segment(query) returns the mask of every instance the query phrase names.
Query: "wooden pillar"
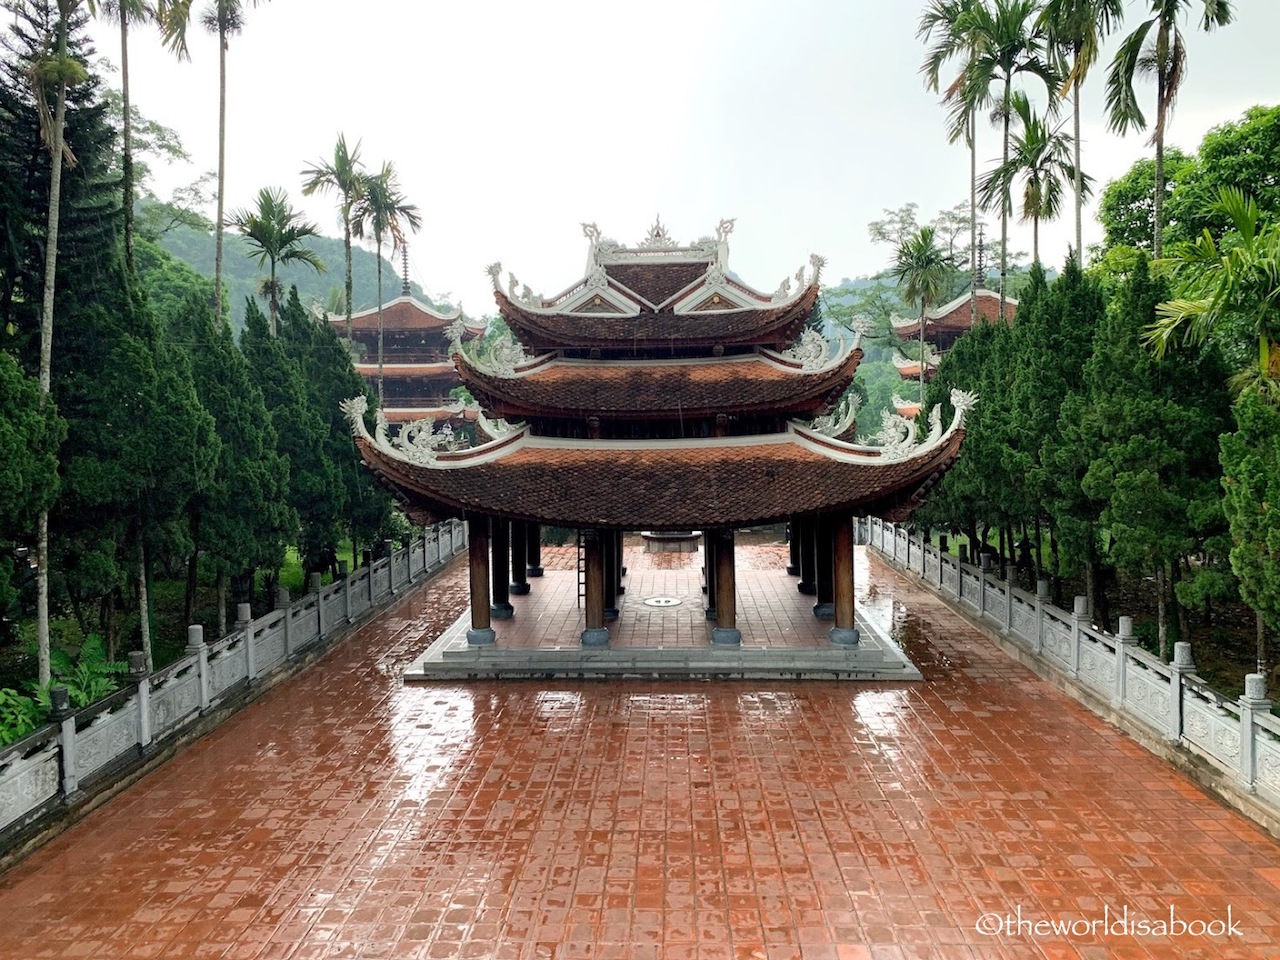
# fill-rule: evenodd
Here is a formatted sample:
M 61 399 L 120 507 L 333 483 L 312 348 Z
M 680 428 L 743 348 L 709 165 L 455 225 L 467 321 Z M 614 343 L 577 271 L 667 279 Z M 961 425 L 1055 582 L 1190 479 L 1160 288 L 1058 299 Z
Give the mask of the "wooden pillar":
M 469 560 L 471 627 L 467 632 L 467 644 L 476 646 L 494 644 L 496 635 L 491 627 L 489 600 L 489 517 L 473 517 L 468 520 L 469 536 Z
M 790 576 L 798 576 L 800 572 L 800 547 L 798 535 L 798 522 L 794 518 L 786 525 L 789 550 L 789 561 L 785 572 Z
M 544 572 L 541 562 L 541 543 L 542 533 L 540 524 L 530 522 L 528 526 L 526 549 L 526 573 L 528 577 L 533 578 L 542 577 Z
M 527 595 L 530 591 L 526 569 L 528 526 L 524 521 L 512 521 L 510 525 L 511 534 L 510 557 L 511 582 L 509 586 L 510 595 Z
M 604 577 L 604 621 L 614 621 L 619 617 L 618 598 L 620 587 L 621 561 L 618 538 L 614 530 L 601 531 Z
M 626 593 L 626 588 L 622 581 L 627 576 L 627 568 L 624 562 L 625 555 L 624 550 L 625 542 L 623 530 L 618 530 L 613 532 L 616 538 L 616 546 L 618 562 L 618 583 L 617 594 L 620 596 Z
M 734 550 L 734 533 L 732 529 L 724 529 L 716 532 L 715 566 L 716 572 L 716 625 L 712 631 L 712 644 L 718 646 L 740 646 L 741 634 L 736 625 L 736 592 Z
M 834 580 L 833 584 L 834 624 L 828 635 L 831 643 L 845 646 L 857 644 L 859 639 L 855 618 L 854 591 L 854 544 L 853 519 L 847 516 L 837 518 L 834 531 L 833 558 Z
M 822 620 L 832 619 L 834 612 L 833 594 L 834 574 L 834 536 L 835 530 L 832 516 L 822 515 L 814 524 L 816 602 L 813 608 L 814 616 Z
M 716 558 L 718 541 L 714 530 L 706 530 L 704 534 L 704 571 L 706 602 L 705 615 L 707 620 L 716 620 L 717 615 L 716 602 Z
M 609 635 L 604 623 L 604 596 L 605 592 L 603 544 L 600 530 L 590 529 L 583 532 L 583 545 L 585 565 L 585 607 L 584 612 L 585 628 L 581 634 L 582 645 L 589 647 L 608 646 Z
M 800 578 L 796 588 L 804 595 L 816 595 L 816 586 L 815 565 L 816 561 L 815 532 L 815 520 L 806 516 L 795 521 L 798 544 Z
M 504 519 L 493 518 L 490 527 L 492 558 L 491 568 L 492 598 L 490 613 L 494 619 L 510 619 L 514 612 L 509 597 L 508 577 L 510 542 L 510 522 Z

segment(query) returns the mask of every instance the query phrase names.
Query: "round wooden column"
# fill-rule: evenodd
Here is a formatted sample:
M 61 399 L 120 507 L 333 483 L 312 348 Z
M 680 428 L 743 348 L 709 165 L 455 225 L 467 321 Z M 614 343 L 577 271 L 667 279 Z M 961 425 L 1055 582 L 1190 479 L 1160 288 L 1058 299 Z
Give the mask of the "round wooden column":
M 470 646 L 489 645 L 495 643 L 495 633 L 491 626 L 489 602 L 489 519 L 485 517 L 475 517 L 468 520 L 469 545 L 468 549 L 470 588 L 471 627 L 467 632 L 467 641 Z
M 789 561 L 785 572 L 790 576 L 797 576 L 800 572 L 800 548 L 797 522 L 794 518 L 787 525 L 787 532 L 789 551 Z
M 704 547 L 704 572 L 706 601 L 705 614 L 707 620 L 716 620 L 717 615 L 716 578 L 716 561 L 718 540 L 714 530 L 706 530 L 703 535 Z
M 587 647 L 607 646 L 609 639 L 608 629 L 604 625 L 604 602 L 605 584 L 603 547 L 601 533 L 593 529 L 583 531 L 583 544 L 585 567 L 585 605 L 584 612 L 585 628 L 581 634 L 581 644 Z
M 530 591 L 526 569 L 528 526 L 524 521 L 512 521 L 510 525 L 511 534 L 510 557 L 511 582 L 509 586 L 510 595 L 527 595 Z
M 800 593 L 806 595 L 816 595 L 815 566 L 816 562 L 815 527 L 815 519 L 806 517 L 794 520 L 799 557 L 799 573 L 800 577 L 797 588 Z
M 544 572 L 541 562 L 541 544 L 542 532 L 540 524 L 530 522 L 527 527 L 526 562 L 526 575 L 531 578 L 542 577 Z
M 617 533 L 611 530 L 601 532 L 601 539 L 604 573 L 604 608 L 603 615 L 606 622 L 615 620 L 619 617 L 618 596 L 620 591 L 621 567 L 621 558 Z
M 845 646 L 854 645 L 859 642 L 859 634 L 856 626 L 854 596 L 855 591 L 854 566 L 854 535 L 852 518 L 845 516 L 837 519 L 834 531 L 834 581 L 833 585 L 834 603 L 834 625 L 828 635 L 832 644 Z
M 712 631 L 712 644 L 718 646 L 740 646 L 742 633 L 736 628 L 736 592 L 734 550 L 734 533 L 732 529 L 725 529 L 716 532 L 715 566 L 716 572 L 716 625 Z
M 510 539 L 510 524 L 506 519 L 493 518 L 491 522 L 491 539 L 492 561 L 491 567 L 492 601 L 490 608 L 490 613 L 494 620 L 511 619 L 514 611 L 509 598 L 508 574 Z
M 834 527 L 833 518 L 829 515 L 823 515 L 814 523 L 816 602 L 813 607 L 814 616 L 823 620 L 832 619 L 834 613 L 833 596 L 834 574 Z

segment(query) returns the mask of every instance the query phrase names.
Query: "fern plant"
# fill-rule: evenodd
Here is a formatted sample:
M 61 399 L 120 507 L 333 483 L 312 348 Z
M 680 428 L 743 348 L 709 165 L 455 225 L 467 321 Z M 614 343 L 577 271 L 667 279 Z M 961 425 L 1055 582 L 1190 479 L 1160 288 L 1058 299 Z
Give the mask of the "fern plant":
M 0 688 L 0 746 L 15 742 L 34 730 L 39 726 L 43 715 L 39 706 L 33 698 L 21 694 L 10 688 Z

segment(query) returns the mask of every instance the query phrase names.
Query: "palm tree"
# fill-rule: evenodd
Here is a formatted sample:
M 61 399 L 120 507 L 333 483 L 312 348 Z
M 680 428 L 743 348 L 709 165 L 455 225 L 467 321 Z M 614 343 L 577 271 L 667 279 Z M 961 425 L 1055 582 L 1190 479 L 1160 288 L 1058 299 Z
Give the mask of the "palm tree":
M 1264 222 L 1256 202 L 1235 187 L 1223 187 L 1212 209 L 1227 218 L 1235 229 L 1230 241 L 1220 245 L 1207 230 L 1195 242 L 1180 244 L 1164 262 L 1178 286 L 1179 298 L 1158 305 L 1159 318 L 1151 325 L 1143 339 L 1160 358 L 1180 333 L 1185 344 L 1203 344 L 1216 330 L 1245 321 L 1241 329 L 1257 340 L 1257 368 L 1246 372 L 1235 384 L 1239 388 L 1250 382 L 1265 384 L 1280 378 L 1280 223 Z
M 226 114 L 226 55 L 230 37 L 239 33 L 243 26 L 243 9 L 245 0 L 214 0 L 201 16 L 201 23 L 208 30 L 218 36 L 219 52 L 219 123 L 218 178 L 215 227 L 215 261 L 214 314 L 221 322 L 222 312 L 222 282 L 225 194 Z M 189 59 L 186 32 L 192 16 L 192 0 L 158 0 L 157 18 L 160 23 L 165 44 L 181 59 Z M 247 0 L 255 7 L 268 0 Z
M 896 249 L 894 263 L 889 272 L 898 282 L 903 297 L 909 301 L 920 301 L 920 397 L 923 404 L 925 389 L 925 329 L 927 309 L 945 294 L 953 267 L 946 253 L 937 242 L 935 227 L 923 226 L 915 233 L 904 238 Z
M 28 74 L 39 111 L 42 137 L 50 153 L 50 182 L 47 221 L 40 339 L 39 394 L 42 407 L 50 402 L 52 349 L 62 174 L 64 166 L 74 166 L 76 159 L 65 140 L 67 95 L 68 88 L 86 80 L 88 75 L 84 66 L 68 53 L 69 19 L 80 10 L 80 0 L 57 0 L 58 14 L 56 33 L 49 46 L 56 47 L 48 58 L 29 64 Z M 37 547 L 37 642 L 38 682 L 43 686 L 50 682 L 48 509 L 38 514 Z M 56 91 L 53 109 L 49 106 L 47 94 L 49 87 Z M 96 9 L 90 0 L 88 7 L 92 14 Z
M 133 243 L 134 223 L 134 184 L 131 104 L 128 37 L 130 23 L 143 23 L 155 17 L 155 9 L 144 0 L 101 0 L 101 8 L 104 18 L 118 23 L 120 32 L 122 112 L 123 116 L 122 139 L 122 209 L 124 220 L 124 247 L 126 268 L 131 275 L 134 271 L 134 247 Z
M 367 233 L 373 237 L 377 253 L 378 345 L 378 393 L 380 407 L 384 398 L 383 375 L 384 353 L 384 339 L 382 309 L 382 245 L 389 236 L 393 254 L 405 240 L 404 231 L 405 226 L 415 232 L 421 227 L 421 220 L 416 206 L 408 203 L 402 194 L 392 162 L 384 162 L 378 173 L 365 176 L 362 192 L 353 212 L 353 235 L 362 239 Z
M 345 264 L 345 307 L 347 340 L 352 340 L 352 310 L 353 290 L 351 245 L 353 206 L 360 198 L 366 180 L 359 157 L 360 143 L 349 151 L 344 134 L 339 134 L 335 148 L 332 162 L 321 160 L 314 167 L 302 170 L 302 176 L 307 178 L 303 188 L 303 196 L 309 196 L 318 191 L 323 192 L 335 191 L 341 196 L 340 213 L 343 229 Z
M 241 233 L 258 252 L 257 260 L 260 267 L 265 261 L 270 263 L 270 276 L 265 286 L 269 300 L 271 334 L 276 336 L 280 288 L 277 278 L 277 264 L 296 262 L 308 264 L 319 273 L 325 272 L 325 265 L 312 250 L 301 245 L 306 238 L 318 235 L 318 229 L 315 224 L 302 220 L 301 214 L 293 209 L 284 191 L 278 188 L 262 188 L 258 195 L 255 208 L 237 210 L 231 214 L 227 224 Z
M 917 35 L 922 40 L 934 39 L 920 68 L 928 88 L 936 92 L 940 89 L 940 70 L 946 62 L 956 56 L 969 57 L 954 82 L 947 89 L 943 99 L 949 106 L 948 142 L 953 143 L 963 137 L 970 150 L 970 270 L 973 281 L 971 288 L 971 315 L 976 322 L 977 304 L 977 173 L 976 128 L 978 112 L 986 106 L 989 99 L 984 91 L 965 89 L 965 72 L 974 54 L 974 45 L 968 30 L 973 9 L 981 0 L 933 0 L 920 18 Z M 978 100 L 967 99 L 966 92 L 976 95 Z
M 1081 173 L 1069 159 L 1069 139 L 1062 131 L 1062 124 L 1052 129 L 1044 118 L 1036 114 L 1024 93 L 1016 92 L 1012 100 L 1013 112 L 1018 118 L 1021 131 L 1012 138 L 1010 159 L 984 177 L 980 189 L 982 204 L 987 208 L 997 201 L 1006 206 L 1012 206 L 1012 188 L 1019 178 L 1024 184 L 1020 216 L 1023 222 L 1031 221 L 1033 225 L 1033 261 L 1039 262 L 1039 227 L 1041 220 L 1055 220 L 1061 211 L 1064 179 L 1078 183 L 1083 197 L 1092 195 L 1092 178 Z
M 1202 5 L 1201 28 L 1207 32 L 1228 24 L 1234 19 L 1230 0 L 1149 0 L 1151 16 L 1125 38 L 1113 61 L 1107 79 L 1107 109 L 1109 129 L 1122 134 L 1132 129 L 1145 130 L 1147 120 L 1138 105 L 1134 82 L 1136 75 L 1155 76 L 1157 88 L 1157 110 L 1155 127 L 1150 141 L 1156 148 L 1153 206 L 1153 254 L 1160 259 L 1162 251 L 1162 211 L 1164 196 L 1164 144 L 1168 120 L 1185 74 L 1186 64 L 1185 39 L 1178 25 L 1179 18 L 1193 3 Z
M 1072 95 L 1074 189 L 1075 199 L 1076 255 L 1083 267 L 1082 218 L 1085 185 L 1081 173 L 1080 87 L 1099 58 L 1102 42 L 1119 24 L 1123 16 L 1124 0 L 1046 0 L 1039 21 L 1040 28 L 1047 34 L 1050 45 L 1070 55 L 1070 68 L 1059 90 L 1060 97 Z
M 1012 82 L 1018 74 L 1027 74 L 1041 79 L 1050 91 L 1057 90 L 1060 80 L 1047 58 L 1048 52 L 1044 35 L 1034 26 L 1039 0 L 995 0 L 994 8 L 978 2 L 965 16 L 963 27 L 974 52 L 965 69 L 960 88 L 964 99 L 979 103 L 997 83 L 1001 90 L 993 116 L 1002 122 L 1002 165 L 1008 165 L 1010 146 L 1010 123 L 1012 112 Z M 1006 316 L 1008 225 L 1009 208 L 1007 204 L 1001 208 L 1000 311 L 1002 319 Z

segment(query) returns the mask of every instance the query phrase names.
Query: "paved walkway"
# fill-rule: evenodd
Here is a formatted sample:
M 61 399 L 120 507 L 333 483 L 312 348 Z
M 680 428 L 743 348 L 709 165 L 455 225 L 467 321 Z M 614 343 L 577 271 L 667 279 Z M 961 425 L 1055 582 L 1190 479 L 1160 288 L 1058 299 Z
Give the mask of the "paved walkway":
M 1280 845 L 1004 655 L 937 600 L 873 560 L 860 583 L 864 611 L 893 628 L 927 675 L 924 684 L 497 683 L 403 687 L 402 668 L 466 603 L 465 568 L 460 563 L 304 674 L 284 684 L 0 878 L 0 957 L 207 958 L 399 957 L 857 960 L 899 958 L 1260 958 L 1280 956 Z M 1193 931 L 1170 937 L 1125 934 L 1127 920 L 1191 922 Z M 1229 913 L 1237 935 L 1195 935 Z M 1078 925 L 1074 933 L 1052 933 L 1054 923 Z

